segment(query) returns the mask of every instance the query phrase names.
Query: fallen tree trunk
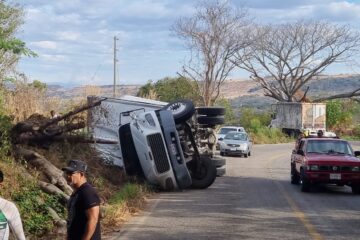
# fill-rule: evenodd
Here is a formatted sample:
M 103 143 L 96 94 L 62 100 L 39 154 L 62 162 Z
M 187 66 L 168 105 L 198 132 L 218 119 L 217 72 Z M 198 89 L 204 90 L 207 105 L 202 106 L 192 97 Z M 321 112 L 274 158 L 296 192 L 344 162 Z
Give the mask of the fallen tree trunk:
M 81 136 L 63 135 L 59 136 L 55 136 L 33 135 L 23 134 L 18 138 L 17 143 L 21 143 L 20 144 L 24 143 L 33 142 L 37 142 L 37 143 L 49 141 L 54 142 L 61 142 L 66 141 L 72 143 L 87 143 L 108 144 L 118 144 L 118 142 L 113 140 L 99 139 L 88 138 Z
M 70 198 L 70 196 L 66 194 L 60 189 L 54 185 L 53 184 L 42 181 L 38 181 L 38 184 L 42 190 L 43 191 L 49 194 L 53 194 L 61 196 L 61 200 L 63 203 L 67 203 L 67 202 Z
M 81 112 L 100 105 L 102 101 L 103 101 L 107 98 L 104 98 L 86 105 L 78 108 L 72 111 L 71 111 L 66 114 L 62 116 L 57 117 L 48 121 L 40 127 L 40 131 L 44 130 L 45 129 L 49 126 L 57 123 L 60 121 L 65 119 L 71 116 Z
M 63 176 L 63 172 L 42 156 L 39 154 L 31 150 L 26 149 L 21 147 L 16 147 L 15 150 L 16 155 L 23 158 L 34 167 L 38 169 L 40 171 L 46 176 L 50 183 L 58 187 L 68 195 L 72 194 L 72 190 L 71 188 L 67 183 Z

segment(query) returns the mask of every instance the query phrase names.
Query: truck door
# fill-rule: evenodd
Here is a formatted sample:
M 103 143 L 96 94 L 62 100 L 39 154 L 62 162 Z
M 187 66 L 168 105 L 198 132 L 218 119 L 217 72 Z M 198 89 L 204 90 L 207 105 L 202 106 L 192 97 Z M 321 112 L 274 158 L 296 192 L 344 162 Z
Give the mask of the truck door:
M 294 160 L 297 171 L 300 172 L 300 167 L 301 167 L 303 162 L 304 156 L 297 153 L 294 156 Z M 295 151 L 302 150 L 305 154 L 305 141 L 303 140 L 301 140 L 298 146 L 298 149 L 295 149 Z

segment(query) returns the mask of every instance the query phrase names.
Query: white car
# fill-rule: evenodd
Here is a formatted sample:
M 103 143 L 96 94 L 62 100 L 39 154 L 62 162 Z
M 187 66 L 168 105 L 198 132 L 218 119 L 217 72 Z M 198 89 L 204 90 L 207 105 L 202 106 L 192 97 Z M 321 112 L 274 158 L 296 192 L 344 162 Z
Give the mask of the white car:
M 245 129 L 243 127 L 233 126 L 225 126 L 220 128 L 216 135 L 217 135 L 217 143 L 216 147 L 218 150 L 220 146 L 220 142 L 222 141 L 226 134 L 232 131 L 238 132 L 242 132 L 246 133 Z
M 221 156 L 228 155 L 238 155 L 242 156 L 247 157 L 251 155 L 252 145 L 252 143 L 247 133 L 243 132 L 238 132 L 232 131 L 228 133 L 227 133 L 224 138 L 220 143 L 220 154 Z

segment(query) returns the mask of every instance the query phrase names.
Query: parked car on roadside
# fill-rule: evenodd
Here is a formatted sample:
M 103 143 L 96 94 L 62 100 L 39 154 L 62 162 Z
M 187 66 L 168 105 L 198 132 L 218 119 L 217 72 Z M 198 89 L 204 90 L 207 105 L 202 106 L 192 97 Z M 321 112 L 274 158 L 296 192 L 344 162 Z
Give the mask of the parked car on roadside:
M 231 131 L 232 132 L 228 132 L 220 143 L 220 155 L 224 156 L 225 155 L 238 155 L 242 156 L 247 157 L 251 155 L 252 145 L 252 143 L 247 133 L 243 132 Z
M 306 192 L 310 190 L 311 186 L 318 184 L 335 184 L 341 186 L 347 185 L 351 187 L 354 194 L 360 194 L 360 159 L 356 157 L 360 156 L 360 151 L 354 151 L 346 140 L 335 138 L 329 138 L 323 137 L 319 138 L 313 137 L 301 139 L 291 156 L 291 184 L 301 184 L 301 191 Z

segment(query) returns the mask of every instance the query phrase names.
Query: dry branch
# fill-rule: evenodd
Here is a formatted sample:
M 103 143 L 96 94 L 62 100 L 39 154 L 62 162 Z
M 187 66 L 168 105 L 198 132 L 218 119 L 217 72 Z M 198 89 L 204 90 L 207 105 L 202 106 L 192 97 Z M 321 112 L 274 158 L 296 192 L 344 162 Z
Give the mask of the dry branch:
M 360 96 L 360 88 L 359 88 L 354 91 L 348 93 L 340 94 L 324 97 L 318 98 L 313 100 L 313 102 L 320 102 L 328 100 L 344 98 L 348 98 Z
M 67 113 L 62 116 L 57 117 L 46 122 L 44 125 L 40 126 L 40 131 L 45 129 L 50 126 L 59 122 L 60 121 L 70 117 L 81 112 L 100 105 L 103 100 L 104 102 L 105 98 L 99 100 L 80 107 L 74 110 Z

